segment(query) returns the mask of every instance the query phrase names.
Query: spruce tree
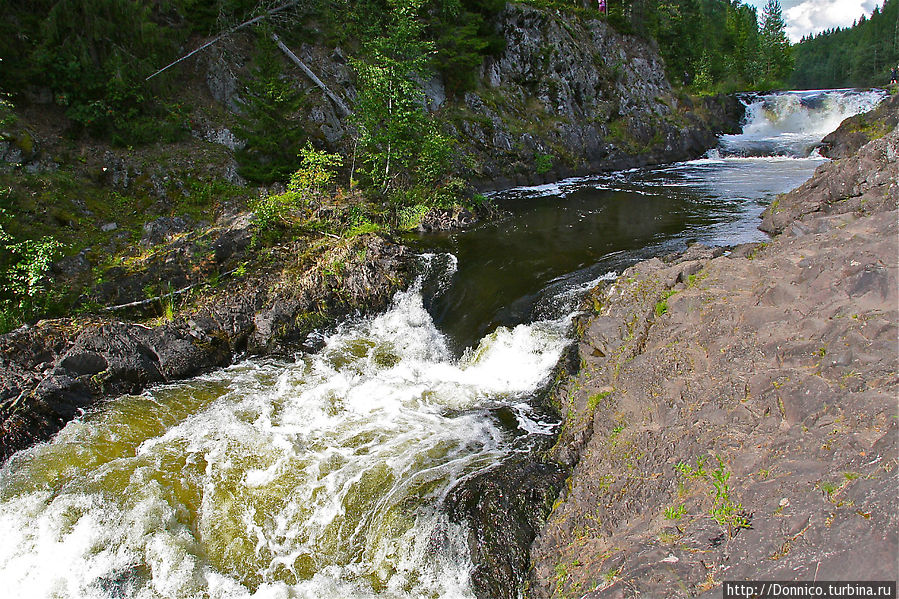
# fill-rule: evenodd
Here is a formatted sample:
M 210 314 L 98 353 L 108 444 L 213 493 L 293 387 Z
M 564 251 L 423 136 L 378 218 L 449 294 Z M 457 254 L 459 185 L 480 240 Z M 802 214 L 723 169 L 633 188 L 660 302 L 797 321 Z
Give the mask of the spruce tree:
M 792 48 L 785 32 L 785 25 L 779 0 L 769 0 L 763 11 L 763 23 L 760 38 L 763 69 L 763 75 L 768 82 L 775 82 L 783 80 L 790 75 L 793 65 Z
M 276 47 L 263 28 L 260 33 L 257 51 L 251 71 L 251 77 L 245 88 L 242 109 L 235 132 L 246 142 L 245 147 L 236 153 L 241 176 L 254 183 L 269 184 L 279 181 L 285 182 L 299 165 L 298 152 L 305 137 L 304 131 L 292 117 L 301 105 L 302 97 L 293 83 L 284 77 L 281 60 Z

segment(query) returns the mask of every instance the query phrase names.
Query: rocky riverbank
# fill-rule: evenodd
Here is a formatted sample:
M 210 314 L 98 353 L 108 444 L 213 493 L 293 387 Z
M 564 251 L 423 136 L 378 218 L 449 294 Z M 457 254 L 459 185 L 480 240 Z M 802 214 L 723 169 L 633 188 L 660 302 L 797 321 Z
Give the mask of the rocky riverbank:
M 569 469 L 570 476 L 532 548 L 529 597 L 718 597 L 722 580 L 896 579 L 899 553 L 899 449 L 897 431 L 899 286 L 899 129 L 894 129 L 847 158 L 821 166 L 809 182 L 775 201 L 764 216 L 764 229 L 778 235 L 769 242 L 736 247 L 729 251 L 694 246 L 682 256 L 645 261 L 625 271 L 615 283 L 592 293 L 592 315 L 580 321 L 579 370 L 560 385 L 554 398 L 566 421 L 558 443 L 548 454 L 553 462 Z
M 269 254 L 223 279 L 219 285 L 205 290 L 194 304 L 174 314 L 137 322 L 97 316 L 44 321 L 0 336 L 0 461 L 5 461 L 12 453 L 48 438 L 81 412 L 102 400 L 126 393 L 138 393 L 148 386 L 193 376 L 210 369 L 230 364 L 239 355 L 288 355 L 299 347 L 309 332 L 325 326 L 346 314 L 382 310 L 396 291 L 408 281 L 411 259 L 405 248 L 372 235 L 346 239 L 320 241 L 311 248 L 305 241 L 276 246 Z M 213 250 L 233 243 L 241 228 L 220 234 Z M 139 281 L 127 286 L 125 277 L 121 289 L 140 288 Z M 223 259 L 233 257 L 222 249 Z M 184 248 L 176 241 L 173 248 Z

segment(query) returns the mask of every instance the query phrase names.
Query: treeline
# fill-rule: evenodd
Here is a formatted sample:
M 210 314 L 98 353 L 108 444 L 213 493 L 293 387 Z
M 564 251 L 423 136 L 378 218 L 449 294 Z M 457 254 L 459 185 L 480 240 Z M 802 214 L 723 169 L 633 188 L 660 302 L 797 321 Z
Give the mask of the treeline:
M 770 0 L 759 19 L 756 9 L 737 0 L 610 0 L 608 4 L 608 18 L 618 29 L 654 38 L 658 43 L 670 79 L 673 83 L 690 87 L 697 91 L 730 91 L 774 87 L 788 77 L 792 67 L 792 57 L 778 0 Z
M 795 70 L 790 81 L 793 86 L 800 89 L 846 87 L 884 86 L 890 82 L 890 72 L 899 62 L 899 0 L 885 0 L 882 6 L 875 8 L 870 18 L 862 17 L 850 28 L 834 29 L 803 38 L 795 47 Z

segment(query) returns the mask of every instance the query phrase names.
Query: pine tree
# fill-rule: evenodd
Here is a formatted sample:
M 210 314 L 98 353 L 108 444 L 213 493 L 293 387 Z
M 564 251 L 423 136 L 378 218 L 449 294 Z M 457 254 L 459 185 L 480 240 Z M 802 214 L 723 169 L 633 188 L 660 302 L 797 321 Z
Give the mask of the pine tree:
M 761 31 L 761 52 L 763 71 L 763 76 L 770 82 L 781 81 L 790 75 L 793 65 L 792 49 L 785 32 L 785 25 L 779 0 L 769 0 L 763 11 L 763 25 Z

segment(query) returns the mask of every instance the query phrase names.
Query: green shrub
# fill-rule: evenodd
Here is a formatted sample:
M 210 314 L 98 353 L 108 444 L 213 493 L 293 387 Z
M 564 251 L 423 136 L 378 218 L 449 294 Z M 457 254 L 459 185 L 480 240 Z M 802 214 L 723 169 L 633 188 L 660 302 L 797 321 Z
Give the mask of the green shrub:
M 546 174 L 548 172 L 552 169 L 554 158 L 554 156 L 547 154 L 538 154 L 535 158 L 535 165 L 536 173 L 540 175 Z
M 61 294 L 51 286 L 47 276 L 52 262 L 62 254 L 63 244 L 49 236 L 36 240 L 27 240 L 15 242 L 2 226 L 2 222 L 6 217 L 6 213 L 0 209 L 0 332 L 6 332 L 27 321 L 44 314 Z

